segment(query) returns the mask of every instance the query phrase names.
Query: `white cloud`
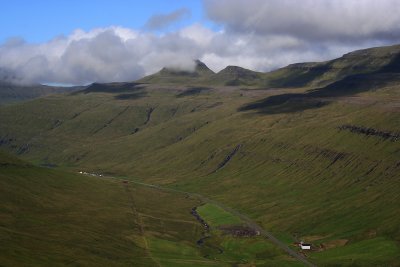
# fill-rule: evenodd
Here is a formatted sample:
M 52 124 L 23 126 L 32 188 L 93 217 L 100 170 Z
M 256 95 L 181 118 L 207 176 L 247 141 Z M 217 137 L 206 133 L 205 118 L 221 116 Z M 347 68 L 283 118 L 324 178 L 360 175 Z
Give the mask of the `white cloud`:
M 180 31 L 180 35 L 181 37 L 190 39 L 197 43 L 197 44 L 205 47 L 210 44 L 213 38 L 217 33 L 214 32 L 209 29 L 204 27 L 200 24 L 194 24 L 190 26 L 185 28 L 184 28 Z
M 127 81 L 139 78 L 146 74 L 150 74 L 166 66 L 182 69 L 189 69 L 194 67 L 193 59 L 200 57 L 198 46 L 193 39 L 177 33 L 172 33 L 161 36 L 119 27 L 98 28 L 88 32 L 77 30 L 67 37 L 61 37 L 42 44 L 31 44 L 15 39 L 11 40 L 0 46 L 0 68 L 11 70 L 19 77 L 23 77 L 25 82 L 80 84 L 92 82 Z
M 334 41 L 353 41 L 382 39 L 399 40 L 400 34 L 400 1 L 396 0 L 312 0 L 228 0 L 204 0 L 206 12 L 211 19 L 225 26 L 228 30 L 236 32 L 253 32 L 259 35 L 289 35 L 300 39 L 321 41 L 325 40 Z
M 167 14 L 156 14 L 149 18 L 145 25 L 145 28 L 151 30 L 158 30 L 163 29 L 180 20 L 190 15 L 190 10 L 189 10 L 185 8 L 182 8 Z

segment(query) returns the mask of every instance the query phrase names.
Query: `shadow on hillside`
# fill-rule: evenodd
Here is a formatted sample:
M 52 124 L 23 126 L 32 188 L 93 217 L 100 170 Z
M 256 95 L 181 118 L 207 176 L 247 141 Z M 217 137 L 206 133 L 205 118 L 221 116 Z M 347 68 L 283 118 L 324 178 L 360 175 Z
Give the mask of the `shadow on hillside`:
M 254 110 L 262 114 L 269 114 L 292 113 L 302 111 L 309 109 L 314 109 L 322 107 L 329 104 L 329 101 L 324 101 L 317 99 L 308 97 L 308 94 L 284 94 L 280 95 L 271 96 L 267 98 L 253 103 L 249 103 L 239 108 L 238 111 L 247 111 Z
M 350 75 L 338 81 L 332 83 L 324 87 L 312 90 L 302 94 L 284 94 L 271 96 L 256 102 L 246 104 L 238 109 L 238 111 L 248 111 L 253 110 L 263 114 L 269 114 L 290 113 L 302 111 L 309 109 L 313 109 L 322 107 L 327 105 L 334 100 L 329 98 L 351 96 L 363 92 L 372 91 L 391 83 L 400 83 L 400 55 L 397 55 L 390 63 L 379 70 L 371 73 Z
M 204 92 L 206 92 L 210 91 L 210 88 L 204 87 L 192 87 L 176 95 L 177 98 L 181 97 L 192 96 L 200 94 Z
M 142 98 L 147 96 L 148 95 L 147 92 L 143 91 L 139 91 L 141 92 L 137 92 L 125 94 L 121 94 L 114 96 L 114 99 L 121 100 L 132 100 Z
M 309 70 L 310 71 L 304 72 L 300 71 L 294 71 L 285 77 L 281 77 L 276 79 L 271 80 L 269 84 L 270 86 L 275 87 L 302 87 L 306 85 L 318 77 L 321 76 L 327 72 L 331 69 L 331 66 L 326 66 L 314 67 Z
M 140 83 L 109 83 L 105 84 L 97 83 L 93 83 L 83 90 L 77 91 L 72 93 L 72 95 L 80 94 L 81 93 L 85 94 L 92 93 L 117 93 L 128 92 L 132 92 L 140 90 L 144 88 Z

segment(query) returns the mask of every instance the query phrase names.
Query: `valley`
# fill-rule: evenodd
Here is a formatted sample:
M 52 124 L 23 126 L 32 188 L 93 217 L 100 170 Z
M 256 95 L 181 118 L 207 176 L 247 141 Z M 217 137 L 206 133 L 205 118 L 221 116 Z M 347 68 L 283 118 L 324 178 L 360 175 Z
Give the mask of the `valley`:
M 53 263 L 92 266 L 109 264 L 124 266 L 134 264 L 141 266 L 324 266 L 398 266 L 400 262 L 400 199 L 398 193 L 400 189 L 400 89 L 399 46 L 394 46 L 357 51 L 328 62 L 293 65 L 268 73 L 261 73 L 230 66 L 216 75 L 198 60 L 195 73 L 177 72 L 166 69 L 135 82 L 100 84 L 96 83 L 76 91 L 48 96 L 0 107 L 0 147 L 2 151 L 0 165 L 2 207 L 1 242 L 9 244 L 0 254 L 7 266 L 31 263 L 38 266 Z M 261 235 L 234 236 L 235 227 L 248 226 Z M 302 241 L 312 243 L 312 251 L 302 251 L 294 243 Z M 79 171 L 100 174 L 104 177 L 80 175 Z M 194 208 L 209 230 L 192 213 Z

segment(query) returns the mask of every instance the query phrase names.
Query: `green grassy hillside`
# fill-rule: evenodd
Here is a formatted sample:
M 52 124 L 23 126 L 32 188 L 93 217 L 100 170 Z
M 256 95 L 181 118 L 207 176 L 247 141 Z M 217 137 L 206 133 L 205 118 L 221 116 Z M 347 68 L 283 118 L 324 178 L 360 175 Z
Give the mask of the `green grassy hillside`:
M 276 248 L 265 239 L 257 238 L 258 250 L 266 255 L 257 255 L 245 246 L 253 242 L 222 235 L 214 235 L 205 243 L 200 245 L 196 243 L 203 235 L 204 228 L 190 213 L 191 209 L 200 204 L 200 200 L 183 194 L 169 192 L 132 183 L 127 183 L 123 180 L 71 174 L 65 172 L 33 166 L 1 152 L 0 157 L 0 260 L 2 266 L 64 266 L 73 265 L 96 266 L 188 266 L 194 264 L 198 266 L 229 266 L 235 262 L 240 263 L 252 262 L 296 266 L 296 262 L 284 256 L 283 252 Z M 239 246 L 246 256 L 244 260 L 232 253 L 219 254 L 221 249 L 228 249 L 232 246 Z M 229 242 L 229 246 L 223 242 Z
M 382 70 L 382 69 L 389 70 L 388 66 L 398 65 L 400 53 L 400 48 L 399 44 L 394 46 L 371 48 L 357 51 L 346 54 L 340 58 L 324 62 L 302 63 L 296 63 L 269 73 L 264 74 L 265 86 L 278 87 L 291 87 L 314 86 L 324 86 L 331 83 L 352 75 L 378 72 Z
M 46 96 L 51 94 L 72 92 L 78 90 L 84 87 L 58 87 L 42 85 L 38 84 L 39 85 L 17 85 L 6 82 L 0 81 L 0 105 L 16 103 L 17 102 L 25 101 L 36 98 Z
M 0 108 L 0 143 L 1 147 L 35 164 L 55 166 L 68 171 L 82 170 L 113 175 L 123 175 L 136 180 L 201 194 L 235 209 L 253 219 L 289 245 L 300 240 L 312 243 L 314 250 L 306 256 L 320 266 L 400 266 L 400 200 L 398 194 L 400 187 L 400 90 L 397 61 L 384 55 L 398 53 L 395 46 L 391 52 L 389 48 L 367 50 L 380 62 L 363 61 L 365 51 L 351 53 L 334 62 L 351 61 L 351 66 L 366 66 L 340 73 L 338 66 L 329 76 L 329 85 L 310 87 L 317 78 L 309 79 L 304 88 L 288 89 L 259 89 L 239 87 L 128 83 L 124 84 L 93 85 L 86 90 L 66 96 L 57 95 Z M 227 237 L 217 231 L 210 240 L 214 245 L 241 250 L 251 244 Z M 258 247 L 270 248 L 251 239 L 255 250 L 242 252 L 248 263 L 269 264 L 263 257 L 269 253 L 258 252 Z M 212 220 L 232 216 L 208 206 L 199 212 Z M 231 263 L 233 256 L 220 256 L 212 254 L 218 259 Z M 288 260 L 272 250 L 273 260 Z M 162 240 L 158 249 L 170 246 Z M 176 240 L 169 244 L 174 248 Z

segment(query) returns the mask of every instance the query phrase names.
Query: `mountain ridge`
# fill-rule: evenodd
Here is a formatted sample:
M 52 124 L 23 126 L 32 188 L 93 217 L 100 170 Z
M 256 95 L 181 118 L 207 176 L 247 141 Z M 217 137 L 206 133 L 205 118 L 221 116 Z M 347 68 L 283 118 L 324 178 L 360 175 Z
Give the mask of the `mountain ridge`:
M 292 87 L 315 86 L 324 86 L 350 75 L 366 73 L 377 71 L 394 61 L 400 53 L 400 45 L 392 45 L 394 46 L 377 47 L 358 50 L 344 54 L 342 57 L 322 62 L 312 62 L 294 63 L 276 70 L 265 72 L 259 72 L 247 69 L 237 66 L 228 66 L 217 73 L 209 72 L 207 76 L 199 75 L 197 71 L 191 72 L 175 72 L 164 68 L 159 72 L 139 79 L 138 82 L 147 83 L 161 83 L 203 85 L 253 86 L 258 87 Z M 210 70 L 205 64 L 197 59 L 196 64 L 200 64 L 208 70 Z
M 42 84 L 20 85 L 9 82 L 0 81 L 0 105 L 9 104 L 30 100 L 54 94 L 71 93 L 80 90 L 85 87 L 81 86 L 63 87 L 43 85 Z

